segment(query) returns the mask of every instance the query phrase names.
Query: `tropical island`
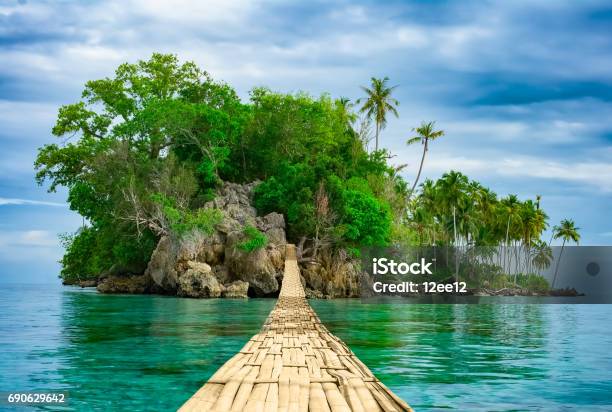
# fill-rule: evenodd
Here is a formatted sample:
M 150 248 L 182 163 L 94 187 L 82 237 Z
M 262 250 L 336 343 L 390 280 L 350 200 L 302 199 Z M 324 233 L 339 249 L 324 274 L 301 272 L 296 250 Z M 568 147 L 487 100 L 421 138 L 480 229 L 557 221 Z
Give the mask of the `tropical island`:
M 449 171 L 436 181 L 420 179 L 431 145 L 446 134 L 430 120 L 407 132 L 407 145 L 421 144 L 422 157 L 414 172 L 414 181 L 408 182 L 400 174 L 408 165 L 394 165 L 392 155 L 378 144 L 389 117 L 400 115 L 388 78 L 373 79 L 358 101 L 324 95 L 315 98 L 306 93 L 284 94 L 264 88 L 252 89 L 249 101 L 244 103 L 230 85 L 215 80 L 192 62 L 181 63 L 175 55 L 154 54 L 149 60 L 119 65 L 113 77 L 87 82 L 80 101 L 61 107 L 52 133 L 62 141 L 41 147 L 35 163 L 38 184 L 50 183 L 49 190 L 67 187 L 69 208 L 83 216 L 83 225 L 74 233 L 61 236 L 65 250 L 60 277 L 65 284 L 95 286 L 104 293 L 154 293 L 193 297 L 277 297 L 282 281 L 286 242 L 295 243 L 306 294 L 310 298 L 359 296 L 360 250 L 365 247 L 388 246 L 461 248 L 500 247 L 518 250 L 486 265 L 487 276 L 470 280 L 472 289 L 507 290 L 512 294 L 549 293 L 554 286 L 538 273 L 552 261 L 550 242 L 541 238 L 549 225 L 547 215 L 540 207 L 540 196 L 522 201 L 515 195 L 500 196 L 458 171 Z M 553 237 L 577 244 L 580 236 L 574 222 L 568 219 L 553 227 Z

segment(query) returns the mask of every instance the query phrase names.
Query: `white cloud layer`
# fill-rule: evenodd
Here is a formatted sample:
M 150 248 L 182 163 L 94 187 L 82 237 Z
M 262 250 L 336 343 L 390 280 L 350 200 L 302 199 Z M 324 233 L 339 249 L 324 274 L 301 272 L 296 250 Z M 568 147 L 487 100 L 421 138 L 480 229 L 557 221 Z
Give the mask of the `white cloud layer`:
M 32 205 L 42 206 L 63 207 L 68 206 L 64 203 L 45 201 L 34 200 L 15 198 L 8 198 L 0 197 L 0 206 L 13 205 L 23 206 Z
M 448 135 L 433 144 L 425 162 L 424 176 L 436 177 L 451 169 L 461 170 L 474 179 L 482 179 L 502 196 L 509 191 L 546 191 L 547 211 L 553 220 L 568 216 L 576 218 L 586 240 L 610 240 L 600 233 L 612 231 L 608 207 L 612 200 L 612 39 L 608 30 L 612 23 L 607 2 L 525 1 L 483 3 L 472 1 L 422 2 L 374 2 L 204 1 L 120 0 L 73 2 L 7 0 L 0 2 L 0 190 L 0 206 L 65 206 L 61 203 L 48 202 L 34 189 L 32 164 L 39 146 L 60 141 L 49 134 L 59 106 L 78 100 L 85 81 L 111 75 L 119 63 L 146 58 L 153 52 L 175 53 L 183 60 L 193 60 L 219 80 L 228 81 L 244 99 L 252 87 L 263 85 L 282 91 L 330 92 L 332 96 L 360 97 L 359 85 L 365 85 L 371 76 L 389 76 L 400 101 L 400 119 L 391 118 L 380 139 L 396 156 L 393 161 L 410 164 L 405 174 L 409 180 L 415 177 L 421 146 L 405 147 L 411 129 L 423 120 L 436 120 Z M 43 208 L 0 207 L 1 219 L 10 215 L 12 241 L 4 244 L 2 253 L 7 259 L 42 241 L 49 246 L 35 246 L 53 261 L 61 250 L 36 230 L 51 233 L 74 230 L 72 217 L 62 227 L 35 225 L 39 228 L 27 235 L 32 213 Z M 45 219 L 52 211 L 44 208 L 41 214 Z M 583 204 L 595 205 L 587 213 Z
M 57 235 L 45 230 L 38 230 L 32 230 L 0 231 L 0 259 L 13 262 L 18 261 L 28 262 L 40 259 L 43 261 L 56 261 L 62 256 L 62 249 Z
M 589 163 L 585 162 L 571 163 L 567 164 L 541 157 L 518 156 L 487 160 L 462 157 L 458 157 L 448 153 L 436 153 L 426 160 L 426 167 L 431 174 L 439 174 L 451 170 L 459 170 L 471 176 L 495 175 L 500 176 L 556 180 L 585 185 L 603 192 L 612 193 L 612 163 L 595 162 Z

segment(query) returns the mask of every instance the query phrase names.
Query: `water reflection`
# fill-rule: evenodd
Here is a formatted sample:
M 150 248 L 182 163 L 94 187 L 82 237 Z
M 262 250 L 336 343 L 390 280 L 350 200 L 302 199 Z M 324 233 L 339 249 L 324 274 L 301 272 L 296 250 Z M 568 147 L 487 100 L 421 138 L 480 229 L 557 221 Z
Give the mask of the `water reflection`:
M 383 381 L 418 410 L 456 409 L 479 410 L 556 410 L 560 408 L 584 410 L 584 404 L 595 410 L 606 410 L 612 403 L 607 394 L 612 393 L 612 376 L 607 368 L 612 366 L 612 358 L 608 352 L 612 345 L 611 333 L 589 327 L 586 335 L 579 331 L 586 326 L 605 320 L 610 310 L 607 306 L 575 305 L 364 305 L 357 301 L 337 302 L 316 302 L 314 306 L 321 317 Z M 589 388 L 589 397 L 574 396 L 569 388 L 562 389 L 564 381 L 576 388 Z M 606 349 L 583 349 L 585 341 L 592 341 L 596 337 L 605 341 Z M 591 364 L 591 369 L 584 371 L 585 364 Z M 594 364 L 594 358 L 604 363 Z
M 447 409 L 478 411 L 535 410 L 612 410 L 612 353 L 612 332 L 607 326 L 612 309 L 609 305 L 394 305 L 362 304 L 359 300 L 312 301 L 311 303 L 330 330 L 344 340 L 384 383 L 420 412 Z M 107 296 L 79 290 L 38 288 L 34 289 L 0 289 L 0 390 L 67 390 L 70 396 L 69 410 L 172 410 L 182 404 L 220 365 L 237 351 L 258 330 L 274 304 L 274 300 L 195 300 L 148 296 Z
M 260 327 L 274 302 L 270 300 L 252 300 L 247 303 L 243 301 L 194 300 L 152 296 L 108 296 L 83 293 L 65 293 L 62 298 L 62 345 L 46 355 L 51 358 L 62 358 L 63 364 L 60 380 L 69 384 L 72 404 L 108 410 L 119 410 L 130 408 L 137 410 L 173 410 L 202 385 L 205 380 L 246 342 Z M 156 396 L 158 387 L 164 391 L 163 396 Z M 107 396 L 101 396 L 102 389 Z

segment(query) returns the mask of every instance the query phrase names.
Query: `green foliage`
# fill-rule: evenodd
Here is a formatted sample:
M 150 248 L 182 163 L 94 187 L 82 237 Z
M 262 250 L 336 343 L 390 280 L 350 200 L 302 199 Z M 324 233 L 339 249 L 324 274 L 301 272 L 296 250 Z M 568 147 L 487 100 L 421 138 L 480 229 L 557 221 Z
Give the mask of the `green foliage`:
M 156 245 L 156 240 L 150 231 L 137 238 L 118 235 L 110 228 L 98 227 L 83 227 L 73 234 L 64 234 L 60 236 L 62 245 L 65 249 L 65 253 L 60 261 L 62 265 L 61 276 L 66 282 L 73 282 L 88 279 L 94 279 L 114 266 L 122 268 L 127 271 L 137 272 L 144 269 L 144 263 L 148 261 Z
M 207 234 L 211 235 L 214 231 L 215 226 L 221 222 L 223 218 L 223 213 L 219 209 L 209 208 L 202 208 L 194 210 L 182 209 L 178 208 L 175 199 L 160 193 L 156 193 L 151 196 L 152 201 L 159 205 L 164 216 L 167 221 L 169 227 L 174 234 L 181 236 L 195 229 Z
M 184 225 L 189 229 L 187 230 L 197 229 L 209 235 L 211 235 L 214 231 L 214 227 L 222 221 L 223 217 L 222 211 L 210 208 L 203 208 L 195 211 L 187 213 L 185 217 L 185 221 Z
M 541 293 L 549 291 L 550 287 L 548 281 L 543 276 L 536 274 L 527 274 L 529 275 L 518 276 L 517 281 L 518 285 L 530 291 Z
M 171 234 L 181 236 L 194 228 L 209 234 L 222 218 L 221 211 L 202 207 L 222 181 L 243 182 L 262 181 L 254 190 L 253 203 L 260 214 L 278 212 L 285 215 L 288 240 L 305 244 L 305 249 L 342 248 L 355 252 L 360 246 L 396 243 L 484 245 L 521 244 L 533 255 L 548 218 L 536 202 L 519 200 L 514 196 L 502 198 L 458 172 L 449 172 L 436 182 L 425 180 L 418 196 L 409 197 L 412 192 L 400 173 L 403 167 L 389 165 L 390 154 L 385 150 L 367 151 L 350 102 L 325 95 L 315 98 L 305 93 L 285 94 L 262 88 L 252 89 L 249 102 L 242 102 L 231 86 L 214 80 L 192 62 L 181 63 L 174 55 L 153 54 L 149 60 L 119 65 L 113 76 L 87 82 L 80 101 L 60 107 L 52 133 L 70 142 L 40 147 L 35 163 L 37 183 L 49 182 L 51 191 L 62 185 L 68 189 L 69 206 L 87 219 L 91 226 L 65 238 L 66 253 L 62 261 L 64 278 L 90 277 L 103 272 L 118 262 L 143 267 L 160 236 Z M 387 113 L 396 114 L 397 105 L 386 79 L 374 79 L 362 110 L 376 121 L 377 133 L 385 126 Z M 250 251 L 266 246 L 267 238 L 255 229 L 247 227 L 241 248 Z M 540 250 L 536 263 L 525 262 L 524 272 L 530 272 L 546 260 L 546 250 Z M 578 238 L 569 230 L 558 236 L 570 241 Z M 436 138 L 432 122 L 428 140 Z
M 202 159 L 196 170 L 201 179 L 202 183 L 206 186 L 215 186 L 219 180 L 216 174 L 214 164 L 208 159 Z
M 245 240 L 237 244 L 238 248 L 246 252 L 250 253 L 256 250 L 266 247 L 268 240 L 265 234 L 261 233 L 258 229 L 252 226 L 248 225 L 243 228 L 243 235 L 245 238 Z
M 391 96 L 394 90 L 397 86 L 387 86 L 388 77 L 382 78 L 377 78 L 371 77 L 371 87 L 361 87 L 366 94 L 365 98 L 358 100 L 358 103 L 364 102 L 360 111 L 366 113 L 368 117 L 374 120 L 376 124 L 376 134 L 375 151 L 378 151 L 379 132 L 386 127 L 387 121 L 387 113 L 391 113 L 398 117 L 397 106 L 399 106 L 399 102 Z
M 556 239 L 563 239 L 564 244 L 569 241 L 573 242 L 578 243 L 580 239 L 579 228 L 575 226 L 575 222 L 570 219 L 563 219 L 560 225 L 553 228 L 553 237 Z
M 81 279 L 96 278 L 101 270 L 94 260 L 94 255 L 97 259 L 104 258 L 95 254 L 96 250 L 96 238 L 95 233 L 92 229 L 84 228 L 75 234 L 64 234 L 60 235 L 60 240 L 62 245 L 66 251 L 60 262 L 62 264 L 61 277 L 67 281 L 76 281 Z
M 119 66 L 112 77 L 87 82 L 80 101 L 59 108 L 57 121 L 51 132 L 58 137 L 71 137 L 69 144 L 48 144 L 40 149 L 35 163 L 37 183 L 49 182 L 51 191 L 62 185 L 68 188 L 70 207 L 88 219 L 93 228 L 76 235 L 67 245 L 63 276 L 87 276 L 107 270 L 119 260 L 139 260 L 142 265 L 149 259 L 150 247 L 168 228 L 164 226 L 165 216 L 159 214 L 159 205 L 151 197 L 151 191 L 175 200 L 175 211 L 167 206 L 168 218 L 179 231 L 196 226 L 208 231 L 217 217 L 205 212 L 188 210 L 209 198 L 222 173 L 237 175 L 228 162 L 232 147 L 239 143 L 250 114 L 250 108 L 242 103 L 232 88 L 225 84 L 214 82 L 209 75 L 190 62 L 182 63 L 173 55 L 154 54 L 149 60 Z M 125 247 L 108 240 L 126 238 Z
M 315 100 L 306 94 L 288 95 L 276 94 L 264 89 L 256 89 L 252 95 L 254 119 L 247 131 L 246 139 L 249 143 L 249 157 L 256 166 L 251 169 L 247 160 L 247 173 L 254 178 L 265 179 L 254 191 L 254 205 L 260 213 L 281 212 L 287 217 L 289 239 L 299 240 L 302 236 L 317 241 L 324 233 L 338 247 L 366 244 L 385 244 L 390 238 L 390 221 L 404 212 L 406 187 L 402 179 L 396 177 L 392 168 L 387 165 L 385 151 L 367 154 L 352 127 L 346 106 L 325 96 Z M 316 196 L 321 188 L 326 205 L 324 214 L 318 209 Z
M 358 245 L 370 246 L 377 245 L 384 245 L 388 243 L 391 224 L 391 218 L 388 208 L 373 196 L 366 193 L 354 190 L 348 190 L 344 192 L 344 206 L 342 212 L 341 226 L 344 230 L 344 237 Z
M 254 205 L 259 212 L 263 214 L 266 214 L 276 210 L 286 210 L 287 206 L 285 203 L 287 192 L 284 186 L 273 176 L 257 186 L 254 190 Z
M 434 239 L 440 242 L 460 245 L 467 243 L 468 239 L 478 246 L 497 245 L 501 243 L 512 245 L 522 243 L 527 247 L 533 247 L 547 226 L 547 216 L 539 205 L 530 200 L 522 202 L 514 194 L 500 199 L 495 193 L 459 172 L 453 171 L 444 174 L 438 181 L 426 180 L 421 186 L 421 193 L 411 204 L 410 217 L 413 228 L 420 232 L 421 243 L 432 244 Z
M 528 274 L 526 275 L 520 274 L 516 276 L 516 285 L 514 282 L 514 275 L 509 275 L 497 273 L 489 276 L 490 280 L 485 285 L 490 289 L 495 290 L 499 290 L 507 288 L 509 289 L 513 289 L 517 287 L 536 293 L 545 293 L 549 291 L 550 287 L 548 281 L 543 276 L 536 274 Z M 483 286 L 479 284 L 478 287 Z

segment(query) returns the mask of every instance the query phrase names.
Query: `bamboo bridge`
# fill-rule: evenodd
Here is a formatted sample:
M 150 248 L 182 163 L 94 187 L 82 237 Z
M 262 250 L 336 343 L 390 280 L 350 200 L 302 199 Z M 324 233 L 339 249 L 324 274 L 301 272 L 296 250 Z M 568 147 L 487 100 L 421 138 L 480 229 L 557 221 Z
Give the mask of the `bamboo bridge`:
M 413 411 L 410 407 L 375 377 L 372 373 L 342 341 L 327 330 L 308 303 L 301 283 L 294 245 L 287 245 L 284 276 L 278 300 L 259 333 L 253 336 L 243 348 L 229 360 L 180 408 L 179 412 L 206 411 L 228 412 L 253 411 L 261 412 L 276 411 L 326 412 L 371 411 Z

